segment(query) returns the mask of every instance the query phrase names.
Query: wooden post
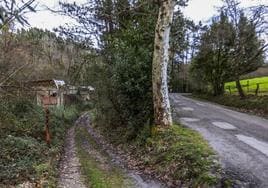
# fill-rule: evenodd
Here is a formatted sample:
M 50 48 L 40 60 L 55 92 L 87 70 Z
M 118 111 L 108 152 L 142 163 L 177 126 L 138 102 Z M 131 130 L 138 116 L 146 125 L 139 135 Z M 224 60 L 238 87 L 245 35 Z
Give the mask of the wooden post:
M 259 83 L 257 83 L 257 86 L 255 91 L 255 95 L 258 96 L 259 90 Z
M 228 86 L 228 88 L 231 95 L 231 86 Z
M 247 91 L 249 94 L 249 80 L 247 80 Z
M 49 130 L 49 113 L 50 113 L 48 108 L 46 106 L 45 111 L 45 139 L 47 144 L 50 145 L 51 142 L 51 138 Z

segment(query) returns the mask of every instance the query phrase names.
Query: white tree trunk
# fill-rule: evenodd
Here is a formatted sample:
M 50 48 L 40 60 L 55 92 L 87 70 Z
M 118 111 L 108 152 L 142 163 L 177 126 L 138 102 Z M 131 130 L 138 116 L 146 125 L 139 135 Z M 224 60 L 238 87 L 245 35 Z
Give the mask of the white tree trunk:
M 168 93 L 167 78 L 167 67 L 169 59 L 169 46 L 170 28 L 172 23 L 174 4 L 173 0 L 160 0 L 160 6 L 159 10 L 158 19 L 155 31 L 154 52 L 153 56 L 152 75 L 153 92 L 154 114 L 155 125 L 168 126 L 172 124 L 172 121 L 170 105 Z

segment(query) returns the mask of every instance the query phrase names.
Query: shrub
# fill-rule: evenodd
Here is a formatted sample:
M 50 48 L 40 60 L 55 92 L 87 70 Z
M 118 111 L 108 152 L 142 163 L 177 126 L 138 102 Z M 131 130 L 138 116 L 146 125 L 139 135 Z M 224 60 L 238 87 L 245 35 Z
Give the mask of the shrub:
M 130 142 L 127 142 L 122 135 L 126 135 L 127 129 L 119 128 L 115 130 L 103 130 L 102 127 L 98 127 L 113 144 L 120 146 L 127 154 L 131 156 L 130 166 L 134 165 L 134 169 L 141 168 L 139 169 L 147 173 L 160 179 L 165 182 L 168 182 L 175 186 L 184 185 L 181 187 L 210 187 L 210 185 L 215 185 L 218 181 L 218 177 L 220 177 L 220 167 L 215 158 L 215 154 L 206 141 L 195 131 L 180 125 L 174 125 L 164 128 L 153 127 L 152 129 L 147 125 L 138 134 L 136 138 Z
M 38 142 L 36 139 L 29 137 L 17 137 L 9 135 L 5 138 L 0 140 L 0 146 L 1 150 L 0 155 L 1 160 L 0 161 L 0 182 L 5 183 L 14 184 L 22 181 L 26 179 L 32 179 L 36 178 L 35 172 L 33 166 L 43 161 L 46 154 L 45 152 L 48 150 L 48 147 L 43 143 Z
M 44 110 L 33 102 L 24 98 L 14 98 L 16 99 L 0 100 L 0 126 L 1 130 L 0 135 L 0 146 L 1 150 L 0 157 L 0 187 L 12 184 L 18 184 L 24 181 L 34 181 L 38 182 L 41 178 L 47 178 L 52 186 L 55 181 L 55 167 L 64 143 L 66 130 L 78 115 L 78 108 L 75 106 L 69 106 L 65 108 L 55 108 L 50 110 L 49 122 L 52 141 L 50 147 L 47 146 L 44 140 L 45 115 Z
M 168 128 L 158 128 L 152 136 L 148 138 L 144 146 L 139 147 L 137 150 L 144 159 L 151 159 L 143 161 L 147 166 L 154 168 L 156 173 L 164 175 L 170 180 L 173 181 L 179 180 L 181 183 L 190 187 L 196 187 L 199 185 L 208 185 L 216 183 L 216 177 L 211 174 L 211 170 L 218 168 L 213 161 L 214 155 L 212 150 L 204 139 L 196 132 L 180 125 L 174 125 Z

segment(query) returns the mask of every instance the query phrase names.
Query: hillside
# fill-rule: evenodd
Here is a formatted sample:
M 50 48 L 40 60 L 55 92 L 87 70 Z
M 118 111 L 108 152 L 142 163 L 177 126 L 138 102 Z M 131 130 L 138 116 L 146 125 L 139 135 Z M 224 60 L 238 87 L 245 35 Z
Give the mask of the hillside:
M 268 64 L 266 65 L 265 65 L 262 67 L 261 67 L 255 71 L 248 74 L 242 77 L 244 79 L 248 78 L 252 78 L 259 77 L 268 76 Z

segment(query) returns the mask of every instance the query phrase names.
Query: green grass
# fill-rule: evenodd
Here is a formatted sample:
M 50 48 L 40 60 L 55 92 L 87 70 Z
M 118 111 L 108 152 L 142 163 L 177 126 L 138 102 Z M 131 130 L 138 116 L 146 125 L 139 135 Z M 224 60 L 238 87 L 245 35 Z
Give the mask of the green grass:
M 165 182 L 171 182 L 175 185 L 183 184 L 186 187 L 196 187 L 200 186 L 209 187 L 208 185 L 216 184 L 218 179 L 216 175 L 219 169 L 220 169 L 217 163 L 215 163 L 215 156 L 213 151 L 208 144 L 202 137 L 200 134 L 195 131 L 180 125 L 174 125 L 167 128 L 154 128 L 151 132 L 149 126 L 145 126 L 143 130 L 139 133 L 137 138 L 131 141 L 127 141 L 122 139 L 127 130 L 119 127 L 117 130 L 105 129 L 107 132 L 104 133 L 110 140 L 113 144 L 118 145 L 127 153 L 128 153 L 135 162 L 142 169 L 147 169 L 146 171 L 151 175 L 158 177 Z M 151 136 L 147 136 L 151 133 Z
M 210 173 L 213 168 L 216 167 L 213 161 L 214 154 L 207 142 L 203 139 L 201 135 L 194 131 L 188 128 L 184 127 L 180 125 L 174 125 L 168 128 L 163 128 L 159 129 L 149 138 L 146 141 L 145 147 L 140 149 L 145 153 L 143 153 L 149 161 L 144 161 L 150 166 L 155 166 L 158 173 L 164 174 L 168 175 L 171 179 L 175 180 L 179 180 L 186 185 L 190 187 L 197 187 L 201 185 L 205 186 L 212 185 L 216 182 L 216 177 Z
M 79 127 L 76 130 L 75 140 L 78 153 L 79 160 L 81 164 L 82 171 L 85 181 L 89 187 L 94 188 L 116 188 L 131 187 L 131 182 L 125 176 L 122 171 L 114 166 L 111 166 L 111 160 L 109 156 L 100 147 L 89 134 L 86 129 L 87 128 Z M 89 153 L 85 148 L 85 144 L 89 146 L 92 153 Z
M 245 92 L 245 93 L 250 94 L 254 94 L 257 87 L 257 84 L 259 84 L 259 90 L 260 94 L 268 94 L 268 76 L 264 77 L 261 77 L 249 79 L 245 79 L 240 81 L 243 88 Z M 227 93 L 229 93 L 229 86 L 231 90 L 231 93 L 237 93 L 236 85 L 235 82 L 229 82 L 225 84 L 225 88 Z
M 239 96 L 233 95 L 229 95 L 215 96 L 207 95 L 195 94 L 194 97 L 204 99 L 210 101 L 227 106 L 236 108 L 237 109 L 243 112 L 248 112 L 252 113 L 256 115 L 262 116 L 268 118 L 268 97 L 267 95 L 263 96 L 258 96 L 250 95 L 243 99 L 242 100 Z

